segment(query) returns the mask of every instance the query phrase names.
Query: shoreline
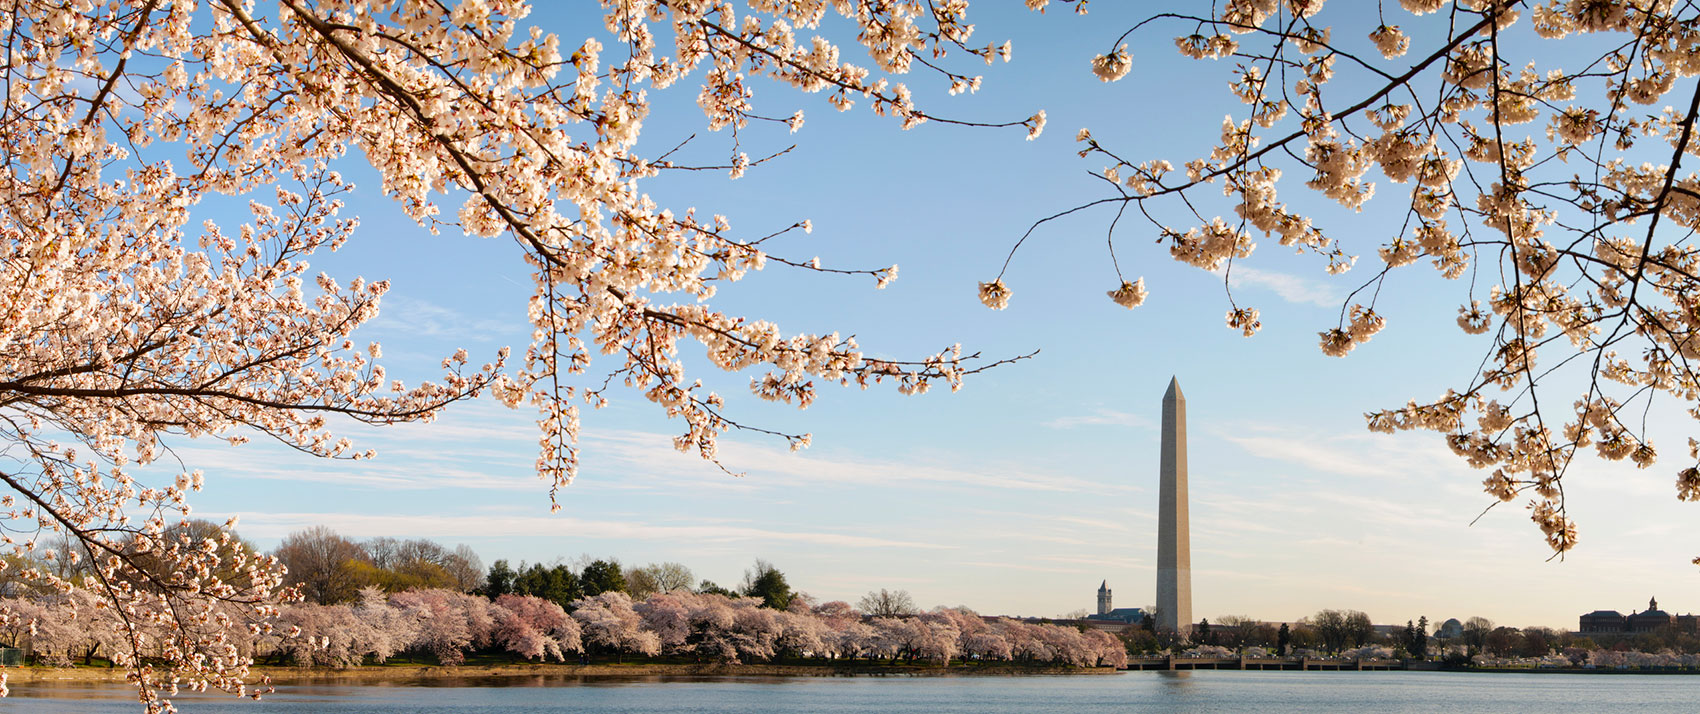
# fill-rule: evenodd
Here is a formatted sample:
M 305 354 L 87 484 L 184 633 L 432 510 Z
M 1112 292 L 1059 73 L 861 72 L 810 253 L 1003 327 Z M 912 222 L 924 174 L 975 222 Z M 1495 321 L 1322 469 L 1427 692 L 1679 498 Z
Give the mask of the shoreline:
M 534 663 L 522 664 L 443 666 L 439 665 L 380 665 L 341 669 L 256 666 L 251 671 L 255 677 L 269 676 L 273 684 L 386 682 L 393 683 L 447 679 L 477 679 L 517 677 L 608 678 L 671 676 L 687 677 L 883 677 L 1086 675 L 1116 674 L 1119 670 L 1108 667 L 1045 667 L 954 665 L 947 667 L 933 665 L 823 664 L 814 665 L 693 663 L 575 664 Z M 0 667 L 8 676 L 8 683 L 123 683 L 128 669 L 80 666 L 63 668 L 31 666 L 27 667 Z
M 448 666 L 434 665 L 375 665 L 338 670 L 257 665 L 252 671 L 254 677 L 269 676 L 273 685 L 374 683 L 401 684 L 451 679 L 488 679 L 535 677 L 569 679 L 613 679 L 639 677 L 689 677 L 712 678 L 764 677 L 994 677 L 1106 675 L 1127 671 L 1106 667 L 1046 667 L 955 665 L 944 667 L 932 665 L 826 664 L 778 664 L 666 663 L 598 664 L 518 663 L 513 664 Z M 126 669 L 92 666 L 58 667 L 0 667 L 11 685 L 28 684 L 125 683 Z M 1660 675 L 1700 675 L 1700 669 L 1668 670 L 1553 668 L 1528 669 L 1512 668 L 1444 669 L 1423 667 L 1388 671 L 1505 674 Z M 1201 669 L 1180 671 L 1240 671 L 1232 669 Z

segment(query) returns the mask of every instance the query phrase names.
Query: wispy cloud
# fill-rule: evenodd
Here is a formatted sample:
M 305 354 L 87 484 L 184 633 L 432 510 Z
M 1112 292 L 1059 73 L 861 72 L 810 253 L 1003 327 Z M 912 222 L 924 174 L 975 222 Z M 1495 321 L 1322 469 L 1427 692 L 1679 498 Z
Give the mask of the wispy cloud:
M 1214 578 L 1246 580 L 1268 581 L 1277 579 L 1276 575 L 1245 569 L 1224 570 L 1214 569 L 1195 569 L 1191 572 L 1196 576 L 1209 576 Z
M 1059 516 L 1053 520 L 1083 526 L 1095 531 L 1129 531 L 1133 530 L 1127 523 L 1072 516 Z
M 411 336 L 433 338 L 452 338 L 461 342 L 476 342 L 499 341 L 529 334 L 525 325 L 469 315 L 420 298 L 391 294 L 383 298 L 379 316 L 370 324 L 377 330 L 387 332 L 404 332 Z
M 1022 534 L 1011 534 L 1013 539 L 1022 541 L 1052 543 L 1069 546 L 1094 547 L 1099 546 L 1099 541 L 1073 537 L 1038 534 L 1020 533 Z
M 189 468 L 203 469 L 211 478 L 233 478 L 331 484 L 341 487 L 393 490 L 460 489 L 470 488 L 523 491 L 540 491 L 547 487 L 536 476 L 532 464 L 523 458 L 499 459 L 497 454 L 485 452 L 468 453 L 439 449 L 407 453 L 399 449 L 381 452 L 379 459 L 356 461 L 322 459 L 293 454 L 263 442 L 241 447 L 231 447 L 208 441 L 177 446 L 173 450 Z
M 1196 535 L 1207 535 L 1219 537 L 1229 541 L 1246 536 L 1249 532 L 1276 535 L 1286 535 L 1290 533 L 1290 529 L 1258 522 L 1251 519 L 1241 518 L 1231 521 L 1231 525 L 1216 526 L 1209 522 L 1191 524 L 1191 530 Z M 1264 500 L 1261 507 L 1264 512 L 1269 511 L 1269 502 Z M 1201 512 L 1205 509 L 1195 509 L 1194 512 Z M 1213 507 L 1208 510 L 1214 511 Z
M 1150 559 L 1129 556 L 1109 551 L 1082 555 L 1049 555 L 1044 558 L 1047 562 L 1076 564 L 1098 566 L 1112 571 L 1126 569 L 1151 567 Z
M 1311 494 L 1311 498 L 1330 503 L 1335 505 L 1326 509 L 1331 512 L 1353 514 L 1361 521 L 1374 524 L 1377 530 L 1373 535 L 1385 534 L 1387 528 L 1406 529 L 1410 532 L 1417 532 L 1444 519 L 1458 516 L 1440 508 L 1419 506 L 1414 504 L 1392 501 L 1383 497 L 1327 491 Z
M 1002 561 L 964 561 L 958 565 L 982 568 L 1009 569 L 1029 572 L 1063 574 L 1083 574 L 1097 571 L 1079 567 L 1062 567 Z
M 670 435 L 658 432 L 597 429 L 581 434 L 584 459 L 575 489 L 677 493 L 687 491 L 778 493 L 799 484 L 911 487 L 1061 493 L 1126 491 L 1126 485 L 994 463 L 927 463 L 836 452 L 794 453 L 780 445 L 723 440 L 717 456 L 728 468 L 748 474 L 747 479 L 730 476 L 692 454 L 681 453 L 672 447 Z M 432 424 L 402 424 L 380 429 L 352 426 L 342 432 L 354 437 L 357 449 L 377 448 L 377 459 L 356 461 L 320 459 L 299 455 L 265 441 L 234 448 L 214 440 L 179 440 L 173 450 L 187 468 L 203 469 L 212 477 L 331 484 L 344 488 L 416 491 L 471 488 L 537 492 L 548 487 L 535 476 L 536 441 L 529 414 L 472 402 Z M 174 477 L 176 462 L 158 472 Z
M 1314 470 L 1354 476 L 1390 476 L 1402 473 L 1404 469 L 1397 468 L 1387 459 L 1377 457 L 1373 448 L 1365 449 L 1362 437 L 1319 439 L 1312 436 L 1291 435 L 1269 436 L 1240 436 L 1226 435 L 1226 439 L 1258 457 L 1294 463 Z
M 1152 424 L 1149 419 L 1129 413 L 1114 410 L 1099 408 L 1089 414 L 1059 417 L 1042 423 L 1043 426 L 1054 429 L 1066 429 L 1084 426 L 1122 426 L 1138 428 L 1151 428 Z
M 570 517 L 458 516 L 296 512 L 241 514 L 240 528 L 244 535 L 260 538 L 280 538 L 293 531 L 322 524 L 344 535 L 358 538 L 384 536 L 426 536 L 439 539 L 479 537 L 540 537 L 570 535 L 575 537 L 633 541 L 702 542 L 786 542 L 839 548 L 899 548 L 952 549 L 956 547 L 917 540 L 900 541 L 832 532 L 749 527 L 714 523 L 666 525 L 636 521 L 589 520 Z M 231 513 L 206 514 L 213 520 L 227 519 Z
M 1312 304 L 1324 307 L 1337 307 L 1341 299 L 1332 287 L 1321 282 L 1288 274 L 1235 265 L 1232 269 L 1230 280 L 1235 287 L 1259 287 L 1272 291 L 1285 301 L 1298 304 Z
M 890 484 L 1058 492 L 1115 490 L 1115 484 L 1102 484 L 1074 477 L 997 467 L 980 468 L 972 465 L 942 465 L 844 456 L 794 453 L 779 447 L 727 440 L 720 442 L 719 459 L 730 468 L 748 472 L 751 483 L 770 483 L 789 486 L 799 481 L 820 481 L 857 484 L 863 486 Z M 635 431 L 601 431 L 585 434 L 586 450 L 619 464 L 624 472 L 654 475 L 683 474 L 706 479 L 701 459 L 673 450 L 668 435 Z

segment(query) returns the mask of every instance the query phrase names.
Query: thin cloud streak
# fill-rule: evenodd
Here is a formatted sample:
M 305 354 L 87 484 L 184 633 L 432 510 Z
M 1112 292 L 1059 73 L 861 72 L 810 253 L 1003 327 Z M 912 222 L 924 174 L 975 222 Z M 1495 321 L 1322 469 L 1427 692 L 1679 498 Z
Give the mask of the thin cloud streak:
M 919 541 L 902 541 L 826 532 L 797 531 L 712 524 L 682 525 L 661 525 L 631 521 L 604 521 L 562 517 L 515 517 L 400 515 L 350 513 L 294 513 L 242 514 L 239 526 L 244 535 L 261 538 L 280 538 L 294 531 L 321 524 L 350 537 L 427 536 L 434 538 L 575 536 L 608 539 L 683 542 L 732 542 L 736 541 L 787 542 L 846 548 L 894 548 L 950 550 L 957 547 Z M 233 514 L 207 514 L 215 520 L 223 520 Z
M 962 561 L 957 565 L 987 568 L 1017 570 L 1029 572 L 1068 574 L 1081 574 L 1093 572 L 1082 568 L 1066 568 L 1050 566 L 1038 566 L 1012 562 L 990 561 Z
M 1134 414 L 1108 409 L 1095 409 L 1091 414 L 1060 417 L 1043 422 L 1042 426 L 1053 429 L 1069 429 L 1082 426 L 1121 426 L 1137 428 L 1152 428 L 1152 422 L 1148 419 Z
M 864 487 L 877 484 L 964 486 L 981 489 L 1070 492 L 1114 490 L 1114 484 L 1100 484 L 1077 478 L 1002 470 L 973 470 L 962 468 L 831 456 L 825 457 L 790 452 L 784 449 L 725 440 L 720 443 L 719 457 L 722 463 L 755 476 L 780 476 L 773 484 L 789 486 L 799 480 L 857 484 Z M 582 440 L 597 459 L 611 459 L 640 473 L 657 474 L 703 474 L 702 460 L 672 449 L 668 435 L 634 431 L 602 431 L 588 434 Z
M 1280 436 L 1228 436 L 1223 437 L 1255 456 L 1289 462 L 1324 472 L 1356 476 L 1392 476 L 1400 473 L 1387 466 L 1384 459 L 1377 459 L 1372 455 L 1345 448 L 1335 440 L 1318 442 L 1314 437 Z
M 490 460 L 449 458 L 445 456 L 379 459 L 357 461 L 321 459 L 290 454 L 278 459 L 274 447 L 263 445 L 236 447 L 210 445 L 176 446 L 174 450 L 189 467 L 204 470 L 210 478 L 232 478 L 293 481 L 390 490 L 417 490 L 478 488 L 511 491 L 546 491 L 548 485 L 538 479 L 530 464 L 499 466 L 495 469 L 527 474 L 523 476 L 493 476 Z
M 1341 300 L 1332 287 L 1309 279 L 1283 273 L 1235 265 L 1229 274 L 1231 282 L 1237 287 L 1253 286 L 1269 290 L 1287 302 L 1298 304 L 1309 304 L 1325 307 L 1337 307 Z
M 413 337 L 446 338 L 469 342 L 497 341 L 528 335 L 529 329 L 526 325 L 469 316 L 463 313 L 423 299 L 393 294 L 383 297 L 379 314 L 369 325 L 376 331 L 405 333 Z

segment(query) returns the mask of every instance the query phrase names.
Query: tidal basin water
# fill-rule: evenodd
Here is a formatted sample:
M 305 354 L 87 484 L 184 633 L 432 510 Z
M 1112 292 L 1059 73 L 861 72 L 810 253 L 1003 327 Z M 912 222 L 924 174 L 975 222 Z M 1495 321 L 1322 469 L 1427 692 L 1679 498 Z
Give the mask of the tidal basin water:
M 291 685 L 257 703 L 192 695 L 176 700 L 184 713 L 309 714 L 439 713 L 444 714 L 554 714 L 576 712 L 607 714 L 760 714 L 876 712 L 900 714 L 1011 714 L 1033 712 L 1107 713 L 1318 712 L 1553 714 L 1557 712 L 1633 711 L 1639 713 L 1694 712 L 1700 699 L 1700 675 L 1536 674 L 1484 674 L 1421 672 L 1268 672 L 1202 671 L 1173 673 L 1143 672 L 1090 676 L 881 678 L 877 677 L 797 678 L 679 678 L 581 679 L 543 676 L 343 685 Z M 132 694 L 118 685 L 16 683 L 0 710 L 52 714 L 101 714 L 139 711 Z

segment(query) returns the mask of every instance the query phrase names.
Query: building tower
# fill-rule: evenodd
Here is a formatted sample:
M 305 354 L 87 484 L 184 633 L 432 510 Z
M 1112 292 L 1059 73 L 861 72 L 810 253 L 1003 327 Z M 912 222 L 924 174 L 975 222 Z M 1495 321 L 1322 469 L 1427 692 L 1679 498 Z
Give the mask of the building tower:
M 1112 609 L 1112 598 L 1111 591 L 1107 586 L 1107 579 L 1101 585 L 1097 592 L 1097 614 L 1102 615 L 1106 615 L 1110 613 Z
M 1157 583 L 1156 588 L 1157 628 L 1187 634 L 1192 626 L 1187 470 L 1186 423 L 1185 401 L 1177 380 L 1173 378 L 1163 399 L 1160 462 L 1160 486 Z

